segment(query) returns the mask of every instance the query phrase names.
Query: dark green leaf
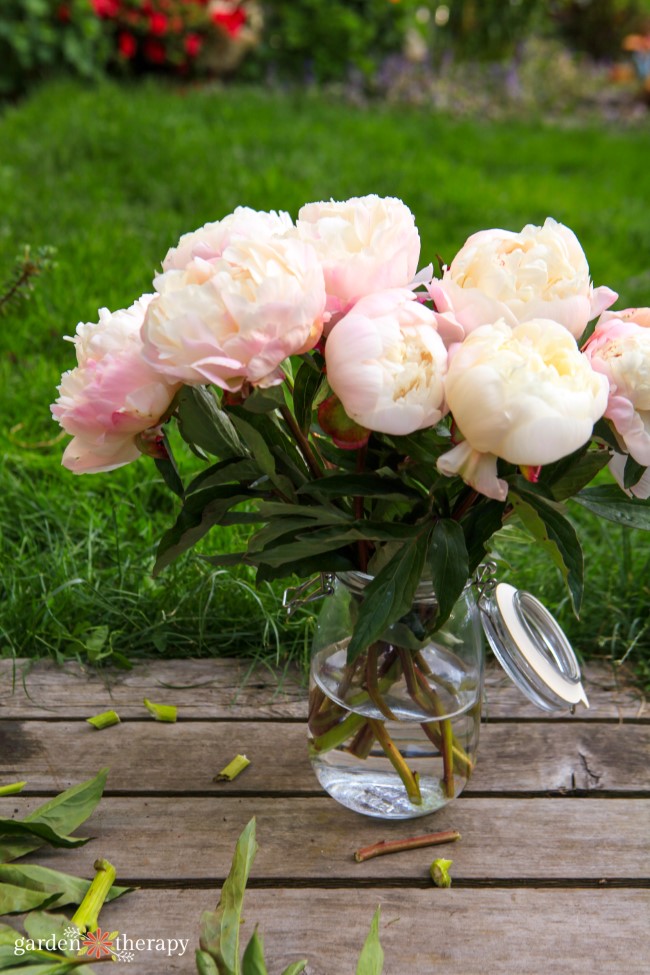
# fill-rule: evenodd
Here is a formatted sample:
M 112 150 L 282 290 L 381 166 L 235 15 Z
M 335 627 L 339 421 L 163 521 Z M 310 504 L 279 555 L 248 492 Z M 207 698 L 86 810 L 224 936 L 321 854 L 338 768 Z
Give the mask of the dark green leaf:
M 232 456 L 244 457 L 246 452 L 227 413 L 220 408 L 212 392 L 207 388 L 199 386 L 184 386 L 178 394 L 177 416 L 179 429 L 183 439 L 191 445 L 195 445 L 211 454 L 224 458 Z
M 220 975 L 238 975 L 240 970 L 239 957 L 239 940 L 242 906 L 249 874 L 257 849 L 255 837 L 255 818 L 249 821 L 238 839 L 229 875 L 223 885 L 219 904 L 214 912 L 204 912 L 201 919 L 200 940 L 200 947 L 214 958 Z
M 314 399 L 323 380 L 323 374 L 319 371 L 315 371 L 310 361 L 304 362 L 298 370 L 295 381 L 293 397 L 295 417 L 299 426 L 304 433 L 308 433 L 311 426 Z
M 197 543 L 214 525 L 219 524 L 226 513 L 237 504 L 258 497 L 259 492 L 223 485 L 193 493 L 187 497 L 175 524 L 162 537 L 158 547 L 156 563 L 154 567 L 154 575 L 158 574 L 169 564 L 181 554 Z
M 353 527 L 336 527 L 315 528 L 311 531 L 302 531 L 285 544 L 279 544 L 276 539 L 265 551 L 255 550 L 255 557 L 258 562 L 273 566 L 288 564 L 322 553 L 339 549 L 344 549 L 360 540 L 387 541 L 407 539 L 418 535 L 421 530 L 416 527 L 400 523 L 394 524 L 376 524 L 360 521 Z
M 628 498 L 621 489 L 614 485 L 604 485 L 583 490 L 572 499 L 597 515 L 611 521 L 629 527 L 650 530 L 650 501 Z
M 387 472 L 385 476 L 379 473 L 353 474 L 332 474 L 306 484 L 297 491 L 299 495 L 307 494 L 322 499 L 338 498 L 344 496 L 378 497 L 387 500 L 421 500 L 421 493 L 405 485 L 396 475 Z
M 269 501 L 261 501 L 258 506 L 260 520 L 268 520 L 278 517 L 290 517 L 297 516 L 311 519 L 315 522 L 326 524 L 349 522 L 353 519 L 351 515 L 332 505 L 315 504 L 309 505 L 292 504 Z
M 257 479 L 260 474 L 260 469 L 254 460 L 234 458 L 228 458 L 211 466 L 201 473 L 188 485 L 187 494 L 194 493 L 199 490 L 203 490 L 228 483 L 242 483 L 247 484 Z
M 384 954 L 379 939 L 379 931 L 380 909 L 378 906 L 372 921 L 371 927 L 360 956 L 356 971 L 356 975 L 382 975 L 383 969 Z
M 428 554 L 428 562 L 439 607 L 436 623 L 438 629 L 446 622 L 468 579 L 469 574 L 468 555 L 464 532 L 459 523 L 450 519 L 441 519 L 435 524 L 430 540 Z
M 360 607 L 356 625 L 348 647 L 347 656 L 348 664 L 380 637 L 387 627 L 404 615 L 410 610 L 414 595 L 421 578 L 428 546 L 430 527 L 421 526 L 420 535 L 404 544 L 366 588 L 365 595 Z
M 264 433 L 246 419 L 237 414 L 233 414 L 233 419 L 239 433 L 247 445 L 259 468 L 282 493 L 292 500 L 294 493 L 294 486 L 291 480 L 284 475 L 278 473 L 274 452 L 271 448 Z M 271 440 L 271 446 L 275 446 Z
M 268 971 L 264 959 L 263 939 L 258 933 L 256 928 L 252 935 L 245 950 L 242 961 L 242 975 L 268 975 Z
M 646 470 L 646 466 L 639 463 L 629 454 L 625 463 L 623 485 L 626 490 L 633 487 L 640 481 Z
M 263 564 L 259 566 L 256 577 L 257 583 L 279 579 L 283 579 L 293 574 L 303 578 L 322 572 L 341 572 L 350 571 L 356 568 L 355 562 L 338 551 L 329 551 L 315 556 L 307 557 L 297 557 L 294 561 L 275 567 Z
M 493 500 L 486 499 L 472 506 L 462 519 L 461 524 L 465 535 L 468 554 L 468 571 L 471 576 L 485 557 L 487 544 L 494 534 L 501 528 L 506 504 Z
M 592 439 L 599 441 L 619 452 L 621 449 L 616 436 L 610 422 L 601 417 L 594 426 L 592 435 Z
M 535 493 L 518 488 L 510 490 L 508 498 L 524 525 L 542 546 L 558 567 L 567 585 L 575 614 L 579 615 L 584 583 L 584 563 L 582 550 L 574 528 L 568 520 L 554 505 Z
M 557 501 L 563 501 L 573 496 L 592 480 L 598 472 L 609 462 L 610 456 L 608 450 L 591 450 L 575 454 L 568 458 L 564 458 L 553 465 L 551 470 L 544 468 L 542 476 L 544 484 L 548 484 L 553 497 Z
M 167 456 L 165 457 L 155 457 L 154 462 L 164 481 L 171 491 L 181 498 L 184 496 L 184 488 L 169 442 L 165 428 L 162 433 L 164 446 Z
M 285 404 L 284 390 L 282 385 L 278 385 L 267 388 L 256 388 L 253 393 L 244 400 L 242 404 L 243 409 L 252 413 L 268 413 L 274 411 Z

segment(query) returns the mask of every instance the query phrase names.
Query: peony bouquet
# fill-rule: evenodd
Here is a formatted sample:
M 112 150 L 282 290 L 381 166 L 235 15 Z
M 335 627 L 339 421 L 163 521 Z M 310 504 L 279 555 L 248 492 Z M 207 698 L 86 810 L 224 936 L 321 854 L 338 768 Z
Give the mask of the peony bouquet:
M 259 580 L 358 571 L 371 578 L 346 652 L 351 662 L 406 613 L 423 576 L 432 580 L 438 600 L 433 629 L 444 624 L 467 582 L 485 558 L 492 535 L 516 517 L 560 567 L 577 611 L 583 587 L 583 559 L 576 531 L 564 512 L 569 497 L 604 519 L 648 528 L 650 524 L 650 309 L 609 310 L 618 296 L 607 287 L 593 287 L 585 254 L 571 230 L 552 219 L 521 231 L 483 230 L 470 237 L 449 265 L 420 269 L 420 239 L 412 212 L 399 199 L 368 196 L 345 201 L 306 204 L 294 223 L 288 214 L 244 208 L 183 237 L 165 256 L 152 292 L 121 311 L 100 310 L 98 323 L 79 323 L 74 340 L 78 365 L 63 375 L 53 415 L 71 437 L 62 464 L 77 474 L 111 470 L 148 454 L 179 499 L 178 517 L 159 543 L 157 572 L 204 537 L 213 525 L 255 525 L 244 552 L 206 556 L 213 565 L 255 565 Z M 206 467 L 188 483 L 181 483 L 167 432 L 172 423 Z M 588 483 L 608 464 L 616 482 Z

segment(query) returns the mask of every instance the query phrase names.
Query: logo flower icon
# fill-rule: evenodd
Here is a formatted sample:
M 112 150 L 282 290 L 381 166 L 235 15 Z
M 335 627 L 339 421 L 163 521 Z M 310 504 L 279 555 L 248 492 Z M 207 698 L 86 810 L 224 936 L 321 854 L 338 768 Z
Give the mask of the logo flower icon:
M 97 959 L 114 954 L 113 944 L 113 940 L 117 932 L 108 933 L 101 930 L 101 928 L 97 928 L 96 932 L 88 932 L 81 943 L 82 949 L 82 953 L 86 954 Z

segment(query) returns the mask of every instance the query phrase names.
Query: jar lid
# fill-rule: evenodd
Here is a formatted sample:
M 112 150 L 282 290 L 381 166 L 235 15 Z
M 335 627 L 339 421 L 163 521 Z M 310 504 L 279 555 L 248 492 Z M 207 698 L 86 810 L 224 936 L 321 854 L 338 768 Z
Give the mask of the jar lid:
M 534 704 L 547 711 L 572 709 L 580 702 L 590 707 L 582 684 L 579 665 L 572 647 L 557 621 L 537 598 L 506 583 L 500 583 L 491 588 L 484 589 L 479 602 L 484 632 L 491 647 L 500 664 L 515 684 Z

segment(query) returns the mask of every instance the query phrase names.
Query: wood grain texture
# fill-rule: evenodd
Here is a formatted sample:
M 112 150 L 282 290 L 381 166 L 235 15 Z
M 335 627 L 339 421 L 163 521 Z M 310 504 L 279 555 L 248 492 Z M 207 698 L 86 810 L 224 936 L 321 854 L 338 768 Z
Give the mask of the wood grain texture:
M 257 923 L 264 940 L 268 968 L 274 975 L 301 958 L 308 959 L 307 975 L 342 975 L 353 972 L 376 906 L 381 905 L 380 937 L 385 954 L 384 975 L 620 975 L 648 975 L 648 943 L 650 936 L 650 898 L 645 890 L 503 890 L 435 889 L 423 890 L 374 889 L 328 892 L 317 889 L 247 892 L 241 934 L 242 949 Z M 103 908 L 102 928 L 116 930 L 135 944 L 138 939 L 171 939 L 189 941 L 182 957 L 180 946 L 158 952 L 151 950 L 138 951 L 128 970 L 140 975 L 195 975 L 194 950 L 198 944 L 199 919 L 203 910 L 214 908 L 219 892 L 215 890 L 139 891 Z
M 58 792 L 93 774 L 105 764 L 112 768 L 106 792 L 141 793 L 162 792 L 227 794 L 234 791 L 260 795 L 287 792 L 296 794 L 313 793 L 320 789 L 307 758 L 305 723 L 224 722 L 180 721 L 172 726 L 151 720 L 126 722 L 99 732 L 84 722 L 0 721 L 0 784 L 27 779 L 26 793 Z M 482 726 L 478 764 L 467 793 L 650 792 L 650 725 L 571 722 L 510 723 L 490 722 Z M 245 754 L 252 763 L 233 783 L 213 783 L 213 776 L 237 754 Z
M 88 846 L 64 851 L 42 849 L 28 861 L 86 875 L 98 855 L 115 864 L 121 881 L 183 885 L 225 878 L 237 837 L 250 818 L 256 816 L 260 850 L 251 875 L 254 881 L 279 885 L 379 884 L 385 880 L 406 885 L 427 882 L 427 869 L 433 857 L 430 851 L 416 850 L 356 864 L 352 852 L 375 841 L 457 828 L 463 839 L 438 851 L 454 859 L 454 878 L 497 884 L 512 881 L 528 884 L 544 880 L 573 881 L 643 880 L 649 873 L 650 804 L 629 799 L 540 799 L 462 798 L 431 816 L 404 823 L 382 822 L 357 815 L 326 798 L 261 799 L 256 797 L 206 798 L 105 798 L 79 834 L 96 838 Z M 18 796 L 0 800 L 0 816 L 26 815 L 39 801 Z
M 183 660 L 151 661 L 136 665 L 132 671 L 108 671 L 99 673 L 70 661 L 60 668 L 50 661 L 18 661 L 0 660 L 0 718 L 26 719 L 52 717 L 85 718 L 108 708 L 117 710 L 121 717 L 145 717 L 142 698 L 147 695 L 158 702 L 178 704 L 180 717 L 211 719 L 302 719 L 306 712 L 306 688 L 294 671 L 279 674 L 271 668 L 257 667 L 244 660 L 219 658 L 207 660 Z M 631 687 L 618 685 L 611 672 L 602 667 L 588 666 L 585 670 L 585 684 L 591 705 L 589 710 L 579 707 L 573 721 L 650 719 L 643 697 Z M 484 712 L 491 720 L 507 719 L 564 720 L 572 718 L 568 713 L 549 714 L 529 703 L 495 664 L 488 671 Z

